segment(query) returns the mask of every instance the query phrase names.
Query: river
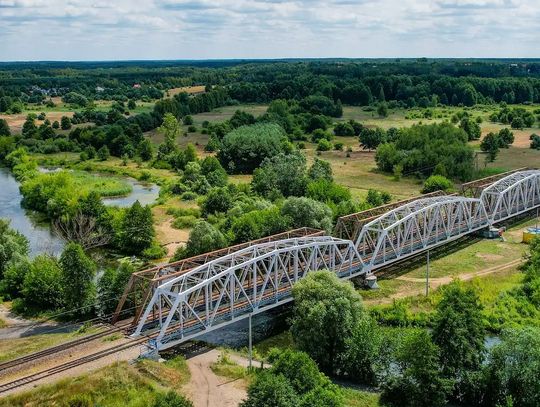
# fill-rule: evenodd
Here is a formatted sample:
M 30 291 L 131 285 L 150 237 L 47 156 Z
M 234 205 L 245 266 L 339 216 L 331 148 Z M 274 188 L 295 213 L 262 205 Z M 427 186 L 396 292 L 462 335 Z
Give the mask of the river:
M 19 190 L 19 184 L 7 168 L 0 168 L 0 218 L 9 219 L 11 227 L 24 235 L 28 238 L 30 246 L 30 254 L 32 258 L 41 253 L 50 253 L 56 255 L 60 253 L 64 245 L 64 241 L 55 235 L 52 231 L 48 222 L 40 221 L 40 215 L 21 207 L 22 196 Z M 159 187 L 152 184 L 141 183 L 131 178 L 124 179 L 131 184 L 133 188 L 133 192 L 124 197 L 110 198 L 104 199 L 105 205 L 112 205 L 124 207 L 132 205 L 137 199 L 143 205 L 151 204 L 156 200 L 159 195 Z

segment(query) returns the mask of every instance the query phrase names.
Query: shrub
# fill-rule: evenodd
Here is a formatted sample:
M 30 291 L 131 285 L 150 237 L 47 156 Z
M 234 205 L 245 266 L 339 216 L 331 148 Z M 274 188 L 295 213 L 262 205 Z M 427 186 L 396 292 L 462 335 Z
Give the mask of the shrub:
M 332 148 L 332 143 L 326 139 L 322 139 L 318 141 L 317 147 L 317 151 L 330 151 Z
M 441 190 L 442 191 L 448 191 L 453 189 L 453 184 L 450 180 L 445 177 L 441 175 L 433 175 L 426 179 L 423 186 L 422 193 L 428 193 L 437 191 Z

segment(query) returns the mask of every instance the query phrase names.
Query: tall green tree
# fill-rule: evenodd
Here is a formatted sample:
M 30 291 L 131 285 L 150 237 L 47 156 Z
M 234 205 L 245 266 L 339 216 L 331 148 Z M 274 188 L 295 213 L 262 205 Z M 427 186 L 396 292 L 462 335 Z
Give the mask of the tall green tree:
M 487 153 L 487 160 L 491 162 L 495 161 L 496 158 L 499 152 L 500 146 L 500 140 L 498 135 L 492 132 L 490 132 L 485 136 L 481 142 L 480 146 L 481 150 Z
M 406 336 L 396 352 L 395 363 L 391 368 L 392 372 L 383 386 L 381 400 L 384 405 L 399 407 L 441 407 L 446 405 L 448 396 L 453 384 L 447 379 L 443 378 L 440 363 L 440 353 L 438 348 L 432 341 L 428 331 L 421 330 Z
M 22 293 L 24 297 L 25 306 L 36 309 L 43 310 L 53 310 L 61 306 L 63 297 L 62 276 L 62 271 L 56 258 L 48 255 L 43 254 L 36 257 L 30 264 L 27 272 L 26 272 L 22 286 Z
M 8 124 L 6 120 L 4 119 L 0 119 L 0 137 L 5 136 L 10 136 L 11 134 L 11 132 Z
M 0 279 L 2 278 L 7 267 L 24 259 L 29 254 L 29 243 L 27 238 L 20 233 L 10 228 L 10 224 L 8 220 L 0 219 Z
M 81 246 L 75 243 L 68 243 L 61 255 L 60 260 L 63 301 L 68 310 L 73 310 L 72 315 L 82 315 L 89 314 L 92 310 L 91 306 L 95 298 L 95 289 L 94 278 L 96 271 L 96 265 L 84 252 Z
M 158 132 L 163 135 L 164 139 L 163 148 L 163 154 L 169 154 L 173 152 L 177 149 L 177 145 L 176 141 L 181 129 L 180 125 L 178 121 L 175 116 L 171 113 L 166 113 L 163 119 L 162 125 L 158 128 Z M 162 149 L 160 146 L 160 153 Z
M 444 288 L 442 298 L 437 307 L 432 334 L 433 341 L 440 348 L 440 360 L 444 375 L 455 383 L 455 396 L 459 399 L 461 395 L 461 388 L 469 373 L 479 369 L 483 360 L 485 333 L 482 314 L 482 307 L 478 295 L 473 288 L 466 288 L 460 282 L 455 282 Z
M 363 313 L 362 299 L 350 283 L 342 281 L 333 273 L 329 271 L 313 271 L 293 286 L 294 305 L 291 330 L 295 342 L 300 350 L 304 351 L 318 363 L 322 370 L 328 373 L 335 373 L 340 366 L 339 358 L 345 351 L 347 342 Z
M 517 407 L 535 407 L 540 405 L 540 329 L 531 327 L 503 331 L 502 342 L 493 349 L 489 358 L 487 369 L 486 405 L 502 405 L 509 400 Z
M 149 206 L 142 206 L 138 200 L 128 209 L 127 209 L 123 217 L 120 234 L 121 246 L 126 253 L 136 254 L 140 255 L 143 251 L 151 246 L 155 235 L 155 231 L 153 225 L 153 218 L 151 210 Z

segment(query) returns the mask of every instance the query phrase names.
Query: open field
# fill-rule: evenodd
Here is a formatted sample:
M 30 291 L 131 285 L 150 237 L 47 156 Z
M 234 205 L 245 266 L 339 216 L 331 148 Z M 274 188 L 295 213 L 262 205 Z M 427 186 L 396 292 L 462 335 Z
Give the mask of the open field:
M 195 94 L 204 93 L 206 88 L 204 85 L 197 85 L 195 86 L 189 86 L 173 88 L 166 91 L 166 97 L 172 97 L 178 94 L 185 92 L 189 94 Z

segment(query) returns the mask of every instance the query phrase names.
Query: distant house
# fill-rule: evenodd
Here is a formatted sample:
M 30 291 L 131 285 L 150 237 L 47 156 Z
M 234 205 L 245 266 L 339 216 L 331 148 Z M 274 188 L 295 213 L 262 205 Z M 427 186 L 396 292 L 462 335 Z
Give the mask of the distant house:
M 100 86 L 96 86 L 95 90 L 97 91 L 95 92 L 103 92 L 105 89 L 104 88 Z
M 134 84 L 133 87 L 134 89 L 138 89 L 142 87 L 141 86 L 140 84 Z

